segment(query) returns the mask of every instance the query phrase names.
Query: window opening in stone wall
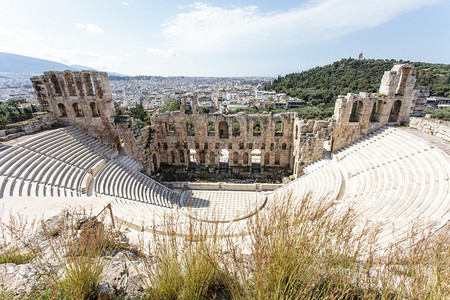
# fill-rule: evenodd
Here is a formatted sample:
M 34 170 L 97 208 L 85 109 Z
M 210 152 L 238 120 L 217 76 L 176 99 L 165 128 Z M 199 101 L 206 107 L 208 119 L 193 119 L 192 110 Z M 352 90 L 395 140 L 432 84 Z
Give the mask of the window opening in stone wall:
M 233 165 L 235 165 L 235 166 L 239 164 L 239 154 L 236 152 L 234 152 L 233 155 Z
M 261 134 L 261 125 L 259 121 L 255 121 L 257 122 L 254 122 L 253 127 L 253 136 L 260 136 Z
M 261 167 L 261 157 L 262 153 L 261 150 L 257 149 L 254 149 L 251 153 L 251 155 L 252 169 L 257 170 L 259 170 Z
M 228 149 L 232 149 L 233 148 L 232 143 L 229 143 L 228 145 Z
M 389 122 L 397 122 L 398 120 L 399 115 L 402 103 L 400 100 L 396 100 L 398 101 L 395 101 L 392 107 L 389 118 Z
M 167 132 L 171 134 L 173 134 L 175 129 L 174 126 L 173 122 L 172 121 L 168 121 L 167 124 Z
M 266 152 L 264 156 L 264 163 L 265 165 L 269 165 L 270 163 L 270 156 L 269 152 Z
M 60 96 L 62 95 L 62 90 L 58 79 L 56 75 L 54 74 L 52 74 L 51 77 L 51 82 L 53 86 L 55 91 L 55 95 Z
M 261 145 L 261 149 L 264 150 L 265 148 L 265 143 L 262 143 Z
M 207 127 L 208 134 L 206 135 L 210 136 L 214 136 L 215 134 L 215 129 L 214 122 L 210 121 L 208 123 L 208 129 Z
M 283 134 L 283 125 L 282 121 L 278 121 L 277 123 L 276 121 L 275 128 L 275 136 L 282 136 Z
M 220 147 L 219 143 L 216 143 L 215 145 L 215 149 L 219 149 Z
M 275 154 L 275 165 L 280 165 L 280 154 L 281 153 L 277 152 Z
M 92 117 L 97 117 L 99 116 L 99 112 L 97 106 L 95 102 L 91 102 L 90 105 L 91 113 Z
M 70 96 L 76 96 L 76 91 L 74 79 L 73 74 L 69 73 L 65 73 L 65 75 L 64 75 L 66 83 L 68 90 Z
M 253 143 L 248 143 L 247 148 L 248 149 L 253 149 Z
M 240 123 L 237 121 L 233 121 L 232 124 L 232 134 L 235 138 L 236 137 L 240 136 Z
M 270 151 L 273 151 L 274 149 L 274 143 L 271 143 L 270 146 Z
M 206 158 L 205 151 L 200 151 L 199 155 L 200 163 L 200 164 L 204 165 L 206 162 Z
M 188 144 L 186 141 L 184 144 L 184 149 L 188 149 Z
M 226 121 L 222 121 L 220 122 L 219 123 L 219 137 L 222 138 L 228 138 L 228 125 Z
M 90 74 L 88 73 L 83 73 L 82 78 L 83 78 L 83 82 L 85 86 L 86 91 L 86 95 L 90 96 L 94 96 L 94 92 L 92 79 Z
M 243 155 L 243 165 L 247 166 L 249 164 L 248 159 L 249 161 L 249 156 L 247 152 L 244 152 Z
M 205 150 L 208 149 L 208 143 L 206 143 L 205 142 L 204 147 Z
M 168 146 L 166 142 L 164 142 L 163 145 L 163 149 L 166 150 L 168 149 Z
M 171 153 L 171 163 L 173 163 L 174 165 L 175 161 L 175 154 L 172 150 Z
M 239 149 L 242 149 L 240 150 L 244 149 L 244 143 L 240 142 L 242 143 L 239 143 Z
M 83 117 L 83 113 L 81 109 L 78 104 L 79 103 L 73 103 L 73 105 L 72 106 L 76 117 Z
M 370 122 L 376 122 L 378 121 L 376 117 L 377 115 L 377 104 L 378 104 L 376 101 L 373 105 L 372 110 L 370 117 Z
M 284 142 L 282 145 L 282 149 L 285 150 L 286 150 L 286 144 Z
M 67 111 L 65 105 L 61 103 L 60 104 L 59 102 L 58 107 L 60 114 L 59 116 L 62 117 L 67 117 Z
M 187 124 L 187 130 L 188 136 L 194 136 L 195 134 L 195 132 L 194 123 L 190 121 L 188 121 Z
M 196 150 L 192 149 L 190 149 L 189 152 L 189 168 L 192 169 L 196 169 L 197 167 L 197 160 L 196 156 L 197 154 Z
M 221 149 L 220 152 L 220 161 L 219 159 L 220 165 L 220 169 L 227 169 L 229 166 L 229 151 L 226 149 Z
M 357 101 L 353 103 L 351 114 L 349 120 L 351 122 L 359 122 L 360 120 L 362 110 L 363 106 L 363 102 L 361 101 Z
M 180 163 L 184 164 L 185 163 L 185 159 L 184 152 L 183 150 L 179 150 L 180 159 Z
M 199 143 L 195 143 L 195 148 L 198 149 L 200 148 Z

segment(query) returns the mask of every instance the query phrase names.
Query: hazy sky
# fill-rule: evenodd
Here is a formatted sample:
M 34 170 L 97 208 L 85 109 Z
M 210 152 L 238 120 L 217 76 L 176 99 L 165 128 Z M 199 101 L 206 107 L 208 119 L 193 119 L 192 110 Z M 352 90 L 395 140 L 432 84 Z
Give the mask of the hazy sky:
M 269 0 L 263 1 L 241 0 L 196 2 L 181 0 L 124 0 L 0 0 L 0 52 L 8 52 L 52 60 L 68 64 L 80 64 L 106 71 L 112 71 L 133 75 L 243 76 L 248 75 L 272 76 L 305 70 L 315 66 L 328 64 L 341 58 L 356 57 L 362 51 L 365 58 L 387 58 L 444 63 L 450 63 L 450 0 L 313 0 L 309 1 Z

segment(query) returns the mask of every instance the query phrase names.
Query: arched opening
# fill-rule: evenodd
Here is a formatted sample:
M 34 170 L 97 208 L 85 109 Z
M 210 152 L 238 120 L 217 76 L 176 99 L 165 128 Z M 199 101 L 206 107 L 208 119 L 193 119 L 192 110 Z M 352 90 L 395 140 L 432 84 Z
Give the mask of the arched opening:
M 209 162 L 211 165 L 215 165 L 216 164 L 215 159 L 216 155 L 215 157 L 215 152 L 213 151 L 210 152 Z
M 400 100 L 396 100 L 398 101 L 395 101 L 392 107 L 389 118 L 389 122 L 397 122 L 398 120 L 399 115 L 402 103 Z
M 152 157 L 153 163 L 153 170 L 155 173 L 158 169 L 158 165 L 157 158 L 156 154 L 153 154 L 153 159 Z
M 175 154 L 172 150 L 171 153 L 171 157 L 170 155 L 171 161 L 172 162 L 170 163 L 175 164 Z
M 202 164 L 202 165 L 206 163 L 205 151 L 201 151 L 199 154 L 200 164 Z
M 220 164 L 220 166 L 219 164 L 220 169 L 227 169 L 229 166 L 229 151 L 226 149 L 221 149 L 220 152 L 220 161 L 219 159 Z
M 373 105 L 371 113 L 370 118 L 369 117 L 370 122 L 377 122 L 376 116 L 377 112 L 377 103 L 376 101 Z
M 215 134 L 215 129 L 214 122 L 210 121 L 208 123 L 207 131 L 207 135 L 210 136 L 214 136 Z
M 197 160 L 196 156 L 197 154 L 196 150 L 192 149 L 190 149 L 189 152 L 189 168 L 192 169 L 196 169 L 197 167 Z
M 277 123 L 276 121 L 275 128 L 275 136 L 283 136 L 283 125 L 282 121 L 278 121 Z
M 295 127 L 295 139 L 298 139 L 298 133 L 299 129 L 297 124 Z
M 62 95 L 62 90 L 58 79 L 56 75 L 54 74 L 52 74 L 51 77 L 51 82 L 53 86 L 55 91 L 55 95 L 60 96 Z
M 226 121 L 222 121 L 220 122 L 219 123 L 219 137 L 222 138 L 228 138 L 228 125 Z
M 236 137 L 240 136 L 240 123 L 237 121 L 233 121 L 232 124 L 232 134 L 235 138 Z
M 187 132 L 188 136 L 194 136 L 195 134 L 195 130 L 194 123 L 190 121 L 188 121 L 187 124 Z
M 76 91 L 75 84 L 73 76 L 73 74 L 69 73 L 65 73 L 64 77 L 68 90 L 70 96 L 76 96 Z
M 183 150 L 179 150 L 180 159 L 180 163 L 183 164 L 185 164 L 185 159 L 184 152 Z
M 86 92 L 86 95 L 90 96 L 94 96 L 94 91 L 92 79 L 90 74 L 88 73 L 83 73 L 82 77 Z
M 235 165 L 235 166 L 239 164 L 239 160 L 238 162 L 239 156 L 237 152 L 234 152 L 233 155 L 233 165 Z
M 264 165 L 269 165 L 270 163 L 270 156 L 269 152 L 266 152 L 264 156 Z
M 280 165 L 280 154 L 281 153 L 277 152 L 275 154 L 275 165 Z
M 90 106 L 92 117 L 97 117 L 99 116 L 99 112 L 97 106 L 95 102 L 91 102 L 90 105 Z
M 249 160 L 249 156 L 247 152 L 244 152 L 243 155 L 243 165 L 247 165 L 246 166 L 250 163 L 248 162 Z
M 253 123 L 253 136 L 260 136 L 261 134 L 261 125 L 259 121 L 257 121 Z
M 257 170 L 259 170 L 261 167 L 261 154 L 262 154 L 261 150 L 257 149 L 254 149 L 251 153 L 251 155 L 252 169 Z
M 80 107 L 79 108 L 79 104 L 75 102 L 72 106 L 76 117 L 82 117 L 84 116 L 82 111 Z
M 284 143 L 282 143 L 282 150 L 286 150 L 286 144 Z
M 59 117 L 67 117 L 67 111 L 65 105 L 61 103 L 60 104 L 59 102 L 58 107 L 60 113 Z
M 357 101 L 353 103 L 351 114 L 349 120 L 351 122 L 359 122 L 360 120 L 362 110 L 363 106 L 363 102 L 361 101 Z

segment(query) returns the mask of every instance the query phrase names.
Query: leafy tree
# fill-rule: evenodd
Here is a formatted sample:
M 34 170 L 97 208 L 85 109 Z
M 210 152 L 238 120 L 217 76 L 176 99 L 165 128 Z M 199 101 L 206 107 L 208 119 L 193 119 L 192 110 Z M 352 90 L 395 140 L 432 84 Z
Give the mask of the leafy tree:
M 159 108 L 159 112 L 163 113 L 166 112 L 176 111 L 180 110 L 180 105 L 177 100 L 173 99 L 165 101 L 164 105 Z

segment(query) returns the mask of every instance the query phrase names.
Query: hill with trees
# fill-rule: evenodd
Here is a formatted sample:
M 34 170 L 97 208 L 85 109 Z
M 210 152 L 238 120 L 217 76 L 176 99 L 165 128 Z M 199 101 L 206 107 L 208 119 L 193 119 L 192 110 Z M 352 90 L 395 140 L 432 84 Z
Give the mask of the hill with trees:
M 290 96 L 295 96 L 303 99 L 313 105 L 317 105 L 322 103 L 327 106 L 334 102 L 339 94 L 346 94 L 350 92 L 378 92 L 380 81 L 384 72 L 391 69 L 394 64 L 403 63 L 413 63 L 417 72 L 417 78 L 416 87 L 424 87 L 429 88 L 431 94 L 439 96 L 450 97 L 450 65 L 446 64 L 436 64 L 430 63 L 375 59 L 365 59 L 361 60 L 349 58 L 350 59 L 344 59 L 322 67 L 316 67 L 306 71 L 279 76 L 268 88 L 279 93 L 285 93 Z

